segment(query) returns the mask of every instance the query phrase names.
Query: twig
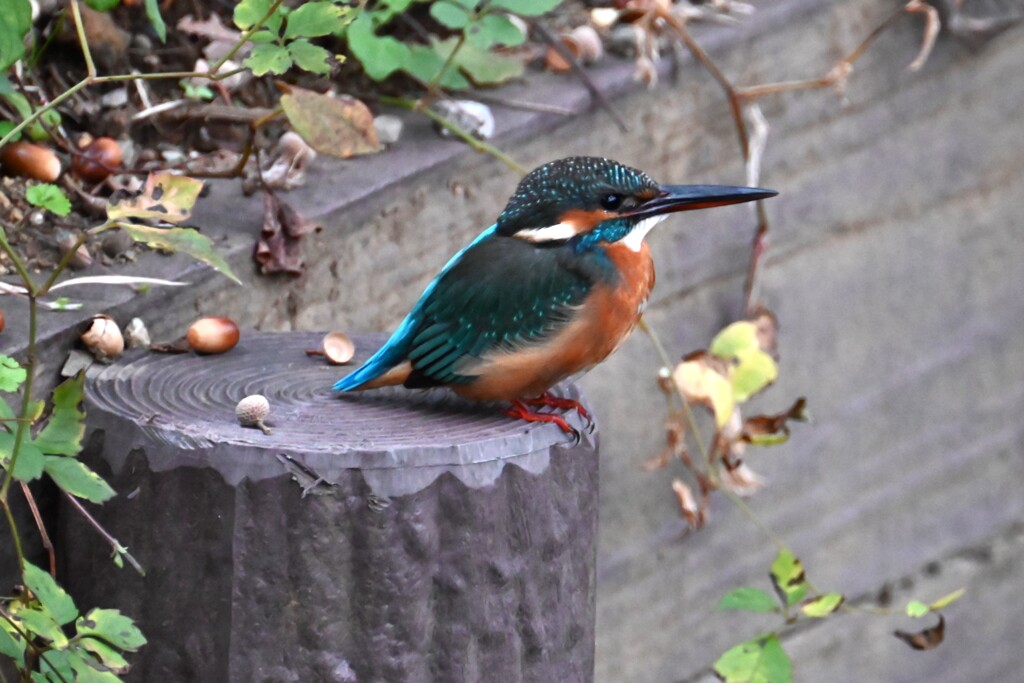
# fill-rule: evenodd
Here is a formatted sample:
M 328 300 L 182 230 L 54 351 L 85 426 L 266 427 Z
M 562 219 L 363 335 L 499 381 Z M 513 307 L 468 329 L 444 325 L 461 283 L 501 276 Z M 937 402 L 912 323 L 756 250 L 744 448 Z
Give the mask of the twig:
M 119 541 L 106 531 L 102 526 L 87 510 L 78 499 L 66 491 L 61 490 L 64 494 L 73 505 L 85 518 L 90 524 L 107 542 L 112 548 L 115 555 L 123 556 L 141 576 L 145 576 L 146 572 L 138 562 Z
M 564 59 L 571 65 L 573 72 L 580 80 L 594 99 L 611 117 L 622 132 L 629 132 L 629 127 L 621 116 L 615 109 L 607 97 L 596 85 L 582 66 L 579 61 L 553 33 L 539 21 L 532 18 L 529 22 L 530 27 L 543 37 L 546 42 Z
M 500 161 L 511 169 L 523 175 L 527 174 L 527 169 L 512 158 L 492 145 L 475 137 L 458 125 L 428 107 L 424 106 L 421 101 L 411 100 L 404 98 L 380 95 L 376 99 L 383 104 L 420 112 L 461 139 L 473 149 L 478 152 L 489 154 Z
M 50 562 L 50 574 L 56 579 L 56 559 L 54 547 L 50 539 L 33 496 L 26 482 L 19 482 L 27 503 L 28 504 L 40 533 L 42 545 L 48 554 Z

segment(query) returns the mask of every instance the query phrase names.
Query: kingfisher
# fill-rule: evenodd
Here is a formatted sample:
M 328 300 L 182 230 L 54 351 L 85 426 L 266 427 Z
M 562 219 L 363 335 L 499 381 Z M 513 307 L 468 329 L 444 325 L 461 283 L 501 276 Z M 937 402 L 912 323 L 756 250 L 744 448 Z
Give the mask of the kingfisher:
M 385 344 L 357 369 L 333 385 L 337 392 L 359 391 L 400 384 L 408 388 L 446 387 L 469 400 L 510 402 L 509 416 L 529 421 L 554 423 L 566 432 L 575 432 L 560 415 L 535 411 L 531 405 L 575 409 L 587 421 L 590 416 L 578 402 L 553 395 L 549 389 L 562 380 L 582 374 L 608 357 L 634 329 L 642 314 L 655 281 L 654 264 L 644 236 L 671 213 L 756 201 L 776 195 L 776 191 L 749 187 L 706 185 L 660 185 L 640 170 L 600 157 L 570 157 L 546 163 L 525 176 L 495 222 L 449 260 Z

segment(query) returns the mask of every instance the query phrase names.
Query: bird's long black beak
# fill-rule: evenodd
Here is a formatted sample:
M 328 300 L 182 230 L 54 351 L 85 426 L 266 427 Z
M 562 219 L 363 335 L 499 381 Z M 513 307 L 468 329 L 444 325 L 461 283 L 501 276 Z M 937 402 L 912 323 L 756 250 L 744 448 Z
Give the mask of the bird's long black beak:
M 766 189 L 749 187 L 706 185 L 668 185 L 660 187 L 661 193 L 643 204 L 629 215 L 643 218 L 676 212 L 703 209 L 760 200 L 775 196 L 778 192 Z

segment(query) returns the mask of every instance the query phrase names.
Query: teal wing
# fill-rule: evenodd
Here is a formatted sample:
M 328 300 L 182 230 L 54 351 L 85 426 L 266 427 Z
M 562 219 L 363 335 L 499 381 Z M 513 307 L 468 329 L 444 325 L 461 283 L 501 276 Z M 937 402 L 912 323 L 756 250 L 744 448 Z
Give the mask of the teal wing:
M 495 236 L 471 247 L 441 275 L 428 294 L 417 306 L 421 314 L 405 354 L 414 368 L 405 386 L 417 387 L 467 383 L 473 381 L 472 366 L 491 351 L 527 347 L 549 338 L 571 319 L 591 289 L 592 281 L 585 270 L 570 266 L 564 250 L 557 247 L 540 247 L 516 238 Z

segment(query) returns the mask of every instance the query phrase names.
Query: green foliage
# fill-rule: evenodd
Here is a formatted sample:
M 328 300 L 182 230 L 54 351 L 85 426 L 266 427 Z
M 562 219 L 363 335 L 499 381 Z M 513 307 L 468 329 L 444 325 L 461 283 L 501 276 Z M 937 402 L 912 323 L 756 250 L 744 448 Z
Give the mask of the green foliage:
M 838 610 L 843 603 L 845 599 L 842 594 L 834 592 L 830 592 L 805 601 L 800 608 L 801 613 L 808 617 L 817 618 L 821 618 L 826 617 Z
M 917 600 L 911 600 L 906 607 L 906 614 L 913 618 L 920 618 L 926 616 L 930 611 L 929 606 L 926 604 Z
M 192 228 L 157 228 L 130 223 L 121 223 L 117 225 L 135 241 L 144 243 L 155 249 L 183 253 L 209 265 L 240 285 L 241 281 L 228 264 L 216 251 L 211 239 Z
M 779 611 L 779 606 L 774 597 L 763 590 L 751 587 L 738 587 L 727 592 L 721 599 L 717 607 L 720 611 L 737 610 L 753 612 L 770 612 Z
M 112 10 L 121 4 L 121 0 L 85 0 L 85 4 L 92 9 L 101 12 L 107 12 Z
M 726 683 L 790 683 L 792 679 L 792 663 L 783 649 L 775 633 L 760 636 L 735 646 L 722 655 L 714 664 L 714 671 L 719 678 Z
M 27 377 L 27 371 L 14 359 L 5 355 L 0 355 L 0 391 L 11 393 L 17 391 L 25 381 Z
M 6 76 L 0 73 L 0 96 L 17 114 L 20 119 L 25 119 L 31 116 L 35 110 L 32 104 L 25 95 L 18 91 Z M 36 141 L 49 139 L 47 128 L 53 129 L 61 124 L 61 116 L 56 110 L 50 109 L 43 113 L 39 118 L 28 125 L 25 131 L 29 138 Z M 14 126 L 13 122 L 0 122 L 7 125 L 0 128 L 0 134 L 6 135 Z
M 56 582 L 47 572 L 26 561 L 24 571 L 24 579 L 26 585 L 58 624 L 63 625 L 69 623 L 80 615 L 72 599 Z
M 330 72 L 331 53 L 324 48 L 313 44 L 310 39 L 339 33 L 351 20 L 356 10 L 336 2 L 326 1 L 306 2 L 290 12 L 282 5 L 270 13 L 273 3 L 268 0 L 243 0 L 234 9 L 234 22 L 240 29 L 249 30 L 256 28 L 262 20 L 267 19 L 251 36 L 255 46 L 251 54 L 243 63 L 258 76 L 269 74 L 283 74 L 293 67 L 313 73 L 326 74 Z
M 145 10 L 147 17 L 152 25 L 161 43 L 166 43 L 166 27 L 159 10 L 158 0 L 145 0 Z
M 60 187 L 49 183 L 42 183 L 28 188 L 26 192 L 26 199 L 30 204 L 47 210 L 61 217 L 66 216 L 71 212 L 71 202 Z
M 806 596 L 808 588 L 802 562 L 787 549 L 781 549 L 771 566 L 771 578 L 776 591 L 787 607 L 796 604 Z
M 4 71 L 22 57 L 24 53 L 24 38 L 31 27 L 31 7 L 28 0 L 6 0 L 4 9 L 0 13 L 0 72 Z

